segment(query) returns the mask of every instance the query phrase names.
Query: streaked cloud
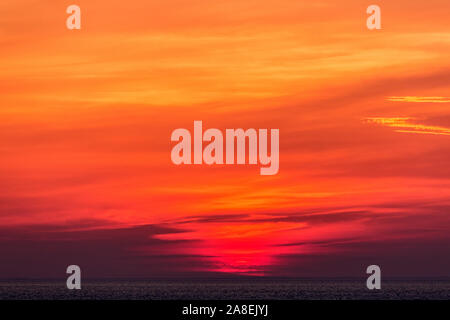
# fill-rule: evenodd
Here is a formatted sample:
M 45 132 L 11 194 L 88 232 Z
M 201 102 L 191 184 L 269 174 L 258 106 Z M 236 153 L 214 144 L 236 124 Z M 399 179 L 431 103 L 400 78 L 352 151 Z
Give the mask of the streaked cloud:
M 410 96 L 404 96 L 396 97 L 398 96 L 395 96 L 387 98 L 388 101 L 397 102 L 404 102 L 425 103 L 449 103 L 450 101 L 450 97 L 430 97 Z
M 445 127 L 428 125 L 417 123 L 415 123 L 416 119 L 407 117 L 380 118 L 376 117 L 364 118 L 367 123 L 371 123 L 389 127 L 396 128 L 395 132 L 410 133 L 424 134 L 443 135 L 450 135 L 450 128 Z

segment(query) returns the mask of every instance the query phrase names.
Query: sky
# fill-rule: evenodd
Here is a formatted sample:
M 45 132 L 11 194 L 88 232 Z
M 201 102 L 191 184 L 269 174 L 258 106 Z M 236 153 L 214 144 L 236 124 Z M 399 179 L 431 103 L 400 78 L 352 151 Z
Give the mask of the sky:
M 395 277 L 450 277 L 450 59 L 449 1 L 445 0 L 347 1 L 257 0 L 135 0 L 131 1 L 97 0 L 52 1 L 48 0 L 1 0 L 0 13 L 0 278 L 43 278 L 64 276 L 66 266 L 77 263 L 88 277 L 158 278 L 163 277 L 271 276 L 280 277 L 364 277 L 367 265 L 379 264 L 384 275 Z M 175 166 L 171 160 L 171 132 L 179 127 L 193 130 L 193 120 L 203 120 L 203 128 L 276 128 L 280 130 L 280 169 L 278 175 L 260 176 L 258 165 Z M 366 26 L 366 7 L 375 3 L 381 7 L 382 30 L 369 31 Z M 81 30 L 66 29 L 66 8 L 73 3 L 81 6 Z

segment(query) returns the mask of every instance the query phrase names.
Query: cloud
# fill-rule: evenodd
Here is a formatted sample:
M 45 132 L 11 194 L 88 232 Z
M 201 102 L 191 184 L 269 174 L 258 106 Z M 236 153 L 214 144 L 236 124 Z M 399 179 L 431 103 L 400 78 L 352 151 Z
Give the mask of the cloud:
M 450 257 L 447 253 L 450 243 L 448 238 L 436 238 L 434 239 L 393 239 L 382 241 L 373 240 L 367 241 L 363 240 L 338 243 L 332 243 L 333 246 L 340 246 L 340 250 L 301 254 L 281 254 L 276 257 L 278 263 L 266 271 L 266 275 L 279 275 L 299 277 L 318 277 L 322 278 L 333 277 L 366 278 L 365 270 L 368 266 L 374 264 L 379 265 L 385 278 L 438 278 L 448 278 L 450 274 Z
M 388 101 L 397 102 L 405 102 L 424 103 L 449 103 L 450 101 L 450 97 L 428 97 L 408 96 L 405 96 L 401 97 L 388 97 L 387 99 Z
M 0 255 L 2 259 L 0 266 L 0 278 L 64 278 L 67 265 L 76 264 L 80 266 L 86 278 L 112 278 L 123 277 L 136 278 L 161 277 L 169 275 L 174 276 L 195 272 L 196 269 L 204 269 L 208 268 L 208 262 L 204 257 L 193 254 L 186 254 L 188 248 L 194 246 L 195 240 L 163 240 L 155 237 L 164 234 L 184 233 L 184 230 L 163 225 L 148 225 L 125 227 L 119 227 L 108 221 L 75 221 L 60 225 L 28 225 L 0 228 Z
M 399 266 L 405 266 L 404 261 L 416 262 L 415 266 L 404 274 L 432 275 L 427 270 L 435 270 L 437 275 L 444 275 L 450 262 L 442 249 L 449 245 L 448 228 L 450 221 L 448 216 L 449 204 L 444 202 L 413 200 L 415 201 L 385 202 L 362 208 L 344 206 L 340 207 L 316 208 L 290 213 L 238 214 L 216 214 L 181 217 L 166 223 L 131 226 L 121 226 L 112 221 L 91 219 L 71 221 L 59 224 L 18 225 L 0 227 L 0 254 L 2 261 L 0 268 L 0 278 L 64 278 L 66 265 L 79 264 L 87 278 L 136 278 L 217 277 L 220 273 L 304 276 L 328 276 L 353 275 L 367 263 L 385 263 L 390 275 L 398 275 Z M 429 269 L 427 260 L 433 251 L 441 265 Z
M 441 135 L 450 135 L 450 128 L 446 127 L 435 126 L 415 123 L 416 118 L 402 117 L 393 117 L 389 118 L 377 117 L 371 117 L 363 119 L 366 123 L 374 124 L 378 124 L 383 126 L 395 128 L 395 132 L 408 133 L 426 134 Z

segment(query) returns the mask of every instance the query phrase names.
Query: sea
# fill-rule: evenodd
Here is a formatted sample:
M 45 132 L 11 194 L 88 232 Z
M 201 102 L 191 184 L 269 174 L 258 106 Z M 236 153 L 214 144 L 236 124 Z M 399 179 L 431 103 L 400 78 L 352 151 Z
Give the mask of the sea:
M 364 280 L 322 280 L 300 279 L 258 279 L 244 280 L 240 279 L 226 280 L 190 280 L 92 280 L 82 282 L 80 290 L 68 290 L 64 280 L 0 280 L 0 300 L 375 300 L 450 300 L 450 280 L 389 280 L 382 281 L 381 290 L 368 290 Z

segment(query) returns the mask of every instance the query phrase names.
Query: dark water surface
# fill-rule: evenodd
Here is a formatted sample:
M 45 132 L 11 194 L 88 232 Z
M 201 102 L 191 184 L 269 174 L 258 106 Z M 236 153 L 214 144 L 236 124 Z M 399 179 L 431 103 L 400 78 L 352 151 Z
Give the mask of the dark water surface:
M 82 290 L 68 290 L 64 281 L 0 281 L 0 300 L 21 299 L 43 299 L 47 300 L 88 299 L 165 300 L 176 300 L 180 299 L 189 300 L 211 300 L 234 299 L 285 300 L 350 299 L 441 299 L 450 300 L 450 280 L 410 281 L 383 281 L 381 290 L 368 290 L 365 285 L 365 281 L 343 280 L 330 280 L 326 281 L 312 280 L 222 280 L 196 281 L 192 280 L 184 281 L 88 281 L 82 282 Z

